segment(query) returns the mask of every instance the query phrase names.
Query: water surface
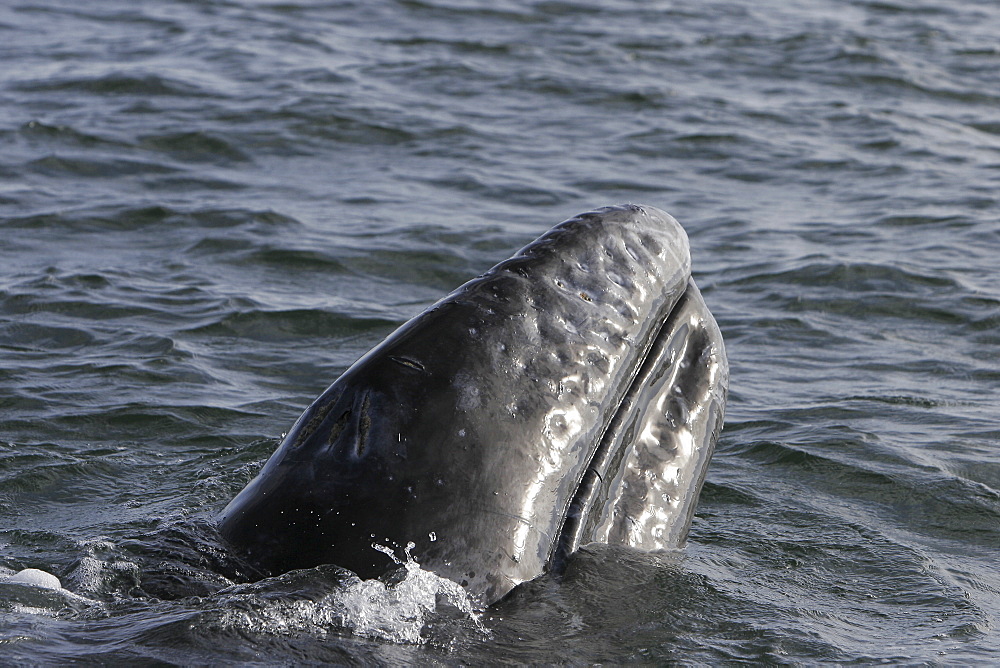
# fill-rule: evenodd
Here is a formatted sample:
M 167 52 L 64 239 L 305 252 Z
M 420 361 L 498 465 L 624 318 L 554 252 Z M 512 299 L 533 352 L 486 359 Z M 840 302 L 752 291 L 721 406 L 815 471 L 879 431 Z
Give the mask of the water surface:
M 973 663 L 1000 653 L 1000 335 L 1000 219 L 1000 8 L 991 1 L 636 2 L 423 0 L 355 2 L 16 0 L 0 8 L 0 530 L 0 567 L 47 569 L 76 597 L 0 586 L 2 663 L 118 662 L 419 663 L 689 661 Z M 646 203 L 671 211 L 690 234 L 696 278 L 726 337 L 732 380 L 726 423 L 684 554 L 647 554 L 596 545 L 583 551 L 563 579 L 545 578 L 522 588 L 479 622 L 412 580 L 413 591 L 365 585 L 332 568 L 230 589 L 208 521 L 251 478 L 304 407 L 359 356 L 436 299 L 575 213 L 619 201 Z M 137 588 L 142 572 L 160 579 Z

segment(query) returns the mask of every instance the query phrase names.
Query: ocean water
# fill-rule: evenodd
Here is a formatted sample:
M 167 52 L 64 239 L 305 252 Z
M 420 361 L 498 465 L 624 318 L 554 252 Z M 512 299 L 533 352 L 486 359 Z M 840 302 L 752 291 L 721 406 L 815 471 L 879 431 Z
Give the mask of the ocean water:
M 1000 6 L 992 0 L 810 0 L 702 3 L 563 0 L 194 1 L 9 0 L 0 14 L 0 576 L 33 567 L 59 576 L 65 589 L 47 590 L 0 582 L 0 664 L 430 663 L 685 662 L 972 664 L 1000 656 L 1000 64 Z M 407 563 L 393 581 L 362 581 L 332 566 L 236 585 L 228 557 L 212 532 L 211 519 L 255 473 L 303 408 L 359 356 L 436 299 L 509 255 L 557 222 L 594 207 L 622 202 L 647 203 L 670 211 L 689 231 L 696 279 L 726 338 L 732 374 L 727 418 L 685 551 L 661 555 L 594 545 L 579 553 L 564 576 L 530 582 L 496 607 L 477 614 L 447 584 Z

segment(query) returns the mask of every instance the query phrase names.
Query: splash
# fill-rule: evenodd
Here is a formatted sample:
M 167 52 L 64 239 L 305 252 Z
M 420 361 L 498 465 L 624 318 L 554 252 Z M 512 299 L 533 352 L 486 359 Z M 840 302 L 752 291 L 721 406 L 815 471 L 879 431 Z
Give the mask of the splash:
M 411 554 L 414 544 L 410 543 L 402 549 L 403 559 L 397 556 L 397 549 L 374 543 L 372 548 L 390 557 L 398 567 L 378 579 L 363 580 L 348 571 L 330 565 L 296 571 L 248 585 L 240 585 L 221 592 L 220 601 L 226 611 L 221 621 L 224 626 L 253 632 L 279 635 L 304 634 L 317 636 L 347 632 L 358 636 L 397 643 L 416 644 L 450 645 L 456 637 L 469 634 L 485 637 L 489 635 L 473 602 L 460 585 L 422 569 Z
M 424 632 L 433 630 L 435 617 L 439 625 L 442 617 L 452 617 L 452 621 L 469 620 L 478 632 L 489 635 L 471 599 L 460 585 L 421 568 L 410 552 L 416 544 L 410 541 L 404 549 L 404 559 L 399 559 L 393 548 L 373 543 L 372 548 L 389 556 L 399 567 L 380 579 L 359 581 L 346 589 L 342 596 L 345 613 L 345 625 L 357 635 L 409 643 L 422 643 L 427 639 Z

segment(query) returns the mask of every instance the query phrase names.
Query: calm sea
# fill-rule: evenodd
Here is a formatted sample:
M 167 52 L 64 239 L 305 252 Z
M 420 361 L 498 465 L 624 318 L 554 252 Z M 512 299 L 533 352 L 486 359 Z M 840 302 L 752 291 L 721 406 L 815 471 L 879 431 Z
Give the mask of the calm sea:
M 6 0 L 0 14 L 0 574 L 36 567 L 59 576 L 65 592 L 0 585 L 0 664 L 418 663 L 693 662 L 973 664 L 1000 657 L 1000 6 L 993 0 L 792 0 L 681 2 L 554 0 L 162 0 Z M 358 357 L 418 311 L 565 218 L 600 205 L 643 202 L 674 213 L 690 234 L 696 278 L 726 337 L 732 376 L 727 418 L 686 551 L 651 555 L 603 546 L 584 549 L 563 578 L 542 577 L 478 619 L 423 587 L 417 571 L 400 586 L 360 582 L 330 567 L 230 588 L 209 520 L 251 478 L 304 407 Z

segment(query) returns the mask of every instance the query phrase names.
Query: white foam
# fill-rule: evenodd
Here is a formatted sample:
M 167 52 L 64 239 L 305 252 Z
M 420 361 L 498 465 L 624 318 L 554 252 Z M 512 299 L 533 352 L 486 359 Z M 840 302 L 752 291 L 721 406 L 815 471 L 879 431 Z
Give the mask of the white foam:
M 284 589 L 281 575 L 263 589 L 263 582 L 248 586 L 240 586 L 226 593 L 236 605 L 226 605 L 227 611 L 223 616 L 223 624 L 253 631 L 280 634 L 303 632 L 318 635 L 345 630 L 360 636 L 399 643 L 420 644 L 426 643 L 428 627 L 444 621 L 444 627 L 457 624 L 488 636 L 473 603 L 460 585 L 422 569 L 409 553 L 411 543 L 405 550 L 405 562 L 397 558 L 392 549 L 377 545 L 372 547 L 390 556 L 399 566 L 398 570 L 381 579 L 363 580 L 355 576 L 339 581 L 333 590 L 314 600 L 304 599 L 292 600 L 274 596 L 273 588 Z
M 7 577 L 5 582 L 12 583 L 23 584 L 46 589 L 61 590 L 62 586 L 58 577 L 40 569 L 28 568 L 20 571 L 13 575 Z
M 350 585 L 340 598 L 344 606 L 344 625 L 358 635 L 406 643 L 424 643 L 422 633 L 429 618 L 439 611 L 440 606 L 450 607 L 472 621 L 481 632 L 487 633 L 471 600 L 463 588 L 454 582 L 422 569 L 409 552 L 415 545 L 410 542 L 404 550 L 405 561 L 398 560 L 391 548 L 373 544 L 373 548 L 390 556 L 402 569 L 393 574 L 391 582 L 387 583 L 382 580 L 364 580 Z
M 84 556 L 79 561 L 74 569 L 67 576 L 68 584 L 76 590 L 90 594 L 96 594 L 113 592 L 124 593 L 139 585 L 139 568 L 136 564 L 126 561 L 113 561 L 107 562 L 92 556 Z
M 41 569 L 27 568 L 15 573 L 0 574 L 0 586 L 14 585 L 0 593 L 0 609 L 14 610 L 27 614 L 54 616 L 66 608 L 80 609 L 100 604 L 99 602 L 86 598 L 64 588 L 58 577 Z

